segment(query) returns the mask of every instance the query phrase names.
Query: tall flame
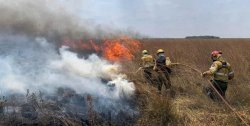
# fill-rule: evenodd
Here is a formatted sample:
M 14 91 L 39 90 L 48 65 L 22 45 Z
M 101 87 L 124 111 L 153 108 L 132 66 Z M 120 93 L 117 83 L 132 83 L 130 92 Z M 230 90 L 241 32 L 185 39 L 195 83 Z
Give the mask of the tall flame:
M 78 50 L 93 50 L 98 53 L 100 53 L 101 52 L 103 57 L 108 60 L 113 62 L 126 61 L 131 60 L 133 59 L 136 52 L 140 49 L 141 45 L 140 41 L 126 37 L 123 37 L 123 38 L 108 40 L 106 40 L 102 43 L 101 44 L 97 44 L 91 40 L 87 42 L 84 42 L 80 40 L 75 41 L 75 40 L 64 39 L 63 45 L 69 46 L 71 48 Z
M 140 42 L 137 40 L 132 39 L 128 38 L 119 38 L 121 39 L 108 40 L 104 42 L 103 55 L 103 57 L 107 59 L 108 60 L 113 61 L 117 61 L 132 60 L 134 58 L 134 54 L 140 47 Z

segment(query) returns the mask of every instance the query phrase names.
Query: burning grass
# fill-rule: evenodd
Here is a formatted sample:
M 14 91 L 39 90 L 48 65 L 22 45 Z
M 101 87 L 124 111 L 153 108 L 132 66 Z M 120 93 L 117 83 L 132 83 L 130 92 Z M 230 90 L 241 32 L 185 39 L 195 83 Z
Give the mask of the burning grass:
M 135 121 L 138 114 L 137 106 L 134 101 L 133 95 L 135 90 L 133 83 L 127 80 L 125 75 L 119 72 L 120 65 L 108 61 L 94 54 L 90 55 L 87 57 L 78 57 L 77 53 L 71 51 L 66 47 L 59 48 L 57 53 L 57 51 L 54 44 L 50 43 L 45 39 L 38 39 L 34 40 L 29 38 L 17 39 L 19 37 L 14 36 L 10 37 L 7 37 L 0 41 L 1 45 L 5 45 L 0 47 L 1 52 L 0 61 L 2 71 L 0 80 L 2 95 L 6 96 L 7 101 L 0 101 L 1 104 L 0 109 L 5 110 L 0 113 L 1 118 L 0 125 L 35 125 L 39 124 L 44 125 L 49 125 L 56 120 L 54 125 L 60 125 L 58 124 L 69 125 L 98 125 L 107 124 L 120 125 L 131 124 Z M 25 92 L 27 88 L 30 89 L 25 96 Z M 11 42 L 6 43 L 7 39 Z M 16 39 L 11 41 L 12 38 Z M 30 98 L 34 100 L 29 100 Z
M 95 53 L 99 54 L 104 58 L 110 61 L 115 62 L 126 61 L 130 61 L 134 59 L 135 58 L 135 54 L 141 49 L 141 44 L 138 40 L 127 37 L 121 37 L 119 38 L 113 39 L 101 40 L 103 41 L 98 43 L 91 40 L 84 41 L 82 40 L 75 40 L 65 39 L 62 44 L 63 46 L 67 46 L 69 47 L 73 50 L 79 53 L 79 52 L 83 52 L 86 53 L 86 50 L 89 51 L 87 54 L 91 53 Z M 95 40 L 98 41 L 100 40 Z

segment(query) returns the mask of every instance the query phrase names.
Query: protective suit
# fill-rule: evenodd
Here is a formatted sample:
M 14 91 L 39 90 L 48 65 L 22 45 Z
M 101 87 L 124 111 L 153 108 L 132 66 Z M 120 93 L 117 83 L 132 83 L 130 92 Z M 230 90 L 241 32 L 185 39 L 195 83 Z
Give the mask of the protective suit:
M 154 64 L 154 60 L 152 56 L 148 54 L 148 51 L 147 50 L 143 50 L 142 55 L 143 53 L 142 59 L 141 57 L 143 72 L 144 72 L 144 76 L 147 82 L 151 84 L 153 84 L 152 76 L 152 72 Z
M 169 67 L 171 64 L 170 58 L 165 56 L 164 51 L 165 50 L 160 49 L 158 50 L 157 51 L 157 57 L 155 63 L 154 70 L 157 71 L 158 75 L 158 90 L 160 94 L 162 88 L 162 84 L 163 86 L 164 84 L 167 89 L 170 89 L 171 85 L 170 76 L 169 78 L 171 71 L 171 69 Z
M 208 71 L 204 72 L 202 75 L 203 77 L 209 75 L 213 77 L 214 78 L 210 81 L 214 84 L 213 85 L 220 94 L 221 96 L 225 97 L 225 95 L 227 88 L 229 80 L 233 79 L 234 75 L 234 73 L 232 69 L 230 64 L 224 60 L 220 52 L 218 51 L 213 51 L 211 57 L 213 61 L 213 63 Z M 209 89 L 207 89 L 207 94 L 210 98 L 214 99 L 218 99 L 218 97 L 216 97 L 215 92 L 213 92 L 211 88 Z

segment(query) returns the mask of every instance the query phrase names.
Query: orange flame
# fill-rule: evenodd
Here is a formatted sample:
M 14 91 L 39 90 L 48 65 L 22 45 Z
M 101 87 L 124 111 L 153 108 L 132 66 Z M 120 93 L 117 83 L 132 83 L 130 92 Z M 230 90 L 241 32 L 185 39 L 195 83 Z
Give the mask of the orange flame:
M 128 38 L 120 38 L 122 39 L 118 39 L 105 41 L 103 51 L 103 56 L 108 60 L 113 61 L 117 61 L 132 60 L 134 57 L 134 55 L 140 47 L 141 45 L 139 41 L 137 40 L 132 39 Z
M 141 43 L 137 40 L 126 37 L 124 37 L 119 39 L 107 40 L 103 42 L 105 43 L 99 44 L 97 45 L 96 43 L 91 40 L 87 42 L 84 42 L 80 40 L 74 41 L 75 40 L 70 40 L 68 39 L 64 40 L 63 45 L 69 46 L 71 48 L 79 50 L 93 50 L 98 53 L 101 52 L 103 57 L 108 60 L 114 62 L 126 61 L 131 60 L 134 58 L 135 53 L 140 49 L 141 45 Z

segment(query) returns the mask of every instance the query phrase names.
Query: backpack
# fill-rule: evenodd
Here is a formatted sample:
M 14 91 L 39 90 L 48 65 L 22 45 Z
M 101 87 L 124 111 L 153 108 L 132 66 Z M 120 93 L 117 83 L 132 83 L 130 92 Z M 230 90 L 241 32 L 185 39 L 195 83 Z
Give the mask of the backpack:
M 166 65 L 166 57 L 164 55 L 160 55 L 158 59 L 156 60 L 157 66 L 158 67 L 163 71 L 167 71 L 169 74 L 173 71 L 168 67 Z
M 218 72 L 223 69 L 227 69 L 229 73 L 225 74 L 227 75 L 229 80 L 232 80 L 234 77 L 234 73 L 229 71 L 229 67 L 231 67 L 227 65 L 229 64 L 225 61 L 219 61 L 223 64 L 222 65 L 217 71 Z

